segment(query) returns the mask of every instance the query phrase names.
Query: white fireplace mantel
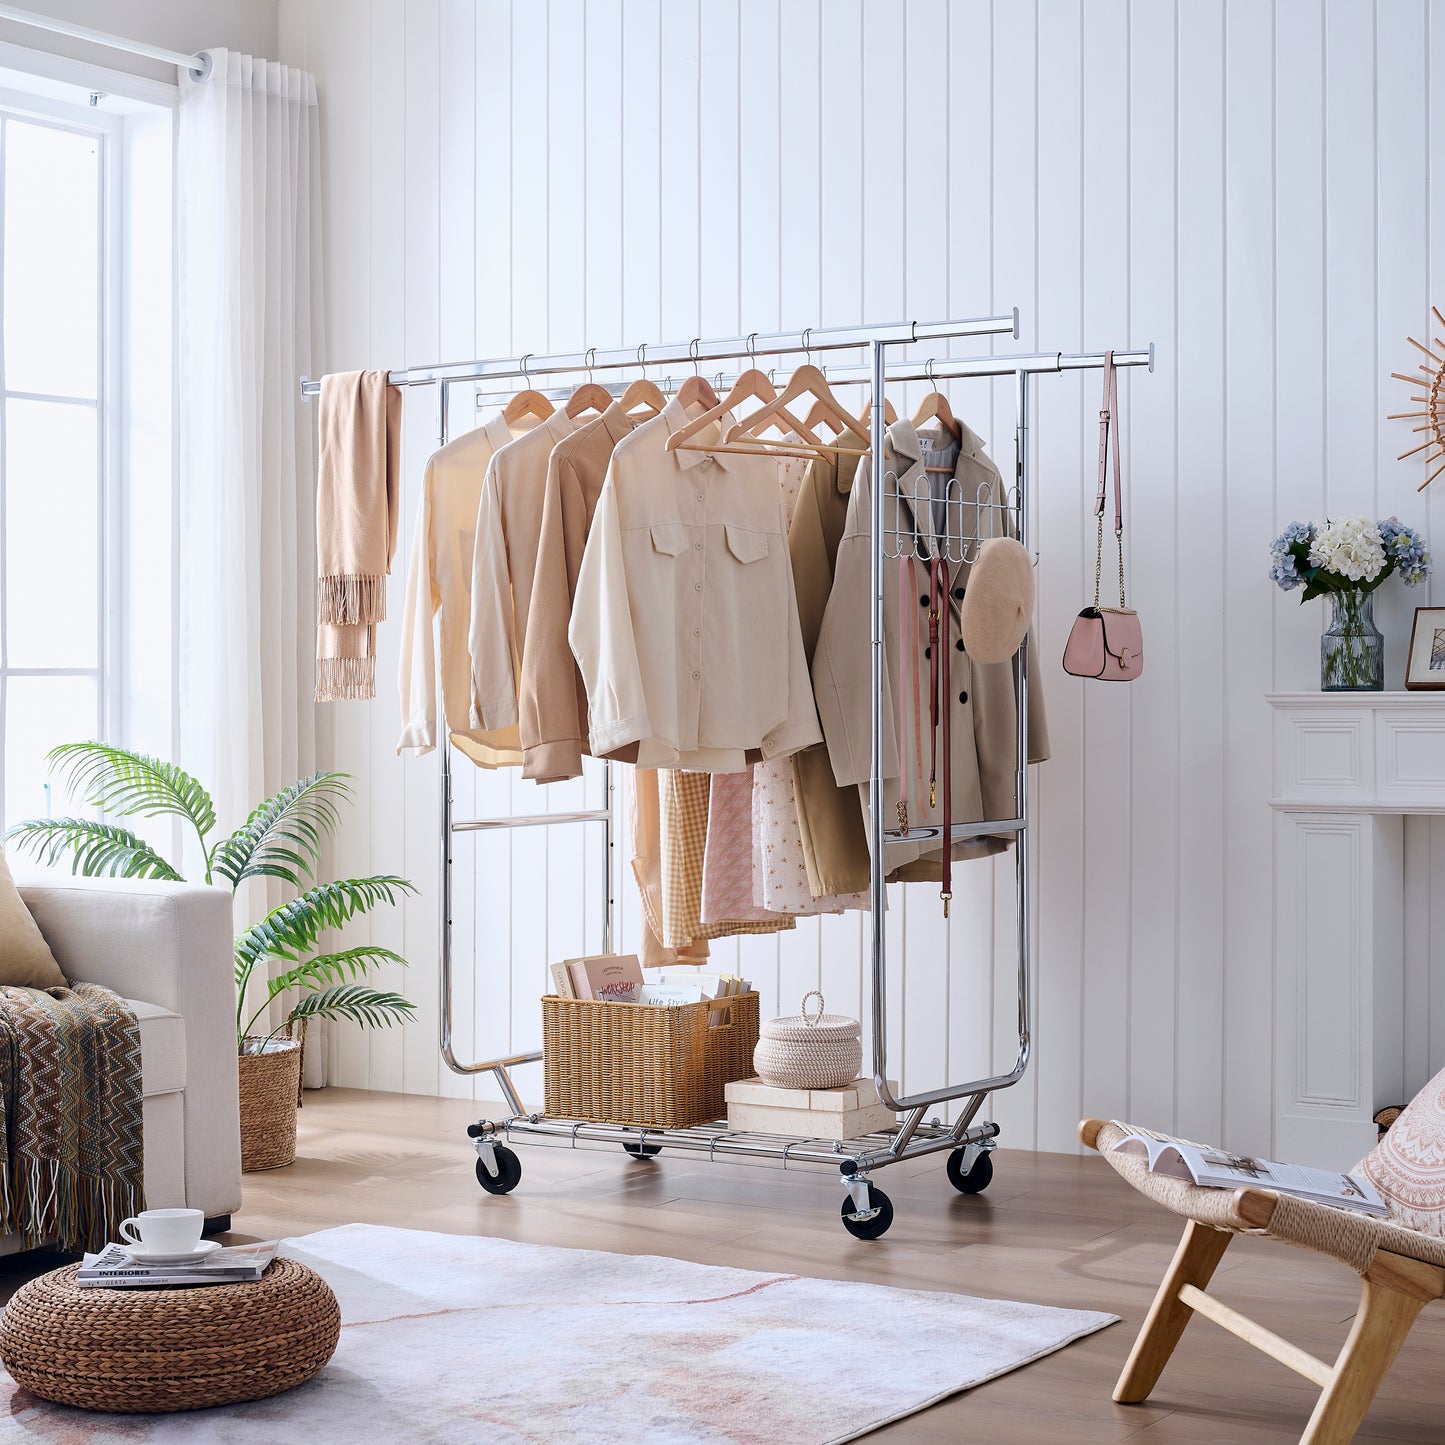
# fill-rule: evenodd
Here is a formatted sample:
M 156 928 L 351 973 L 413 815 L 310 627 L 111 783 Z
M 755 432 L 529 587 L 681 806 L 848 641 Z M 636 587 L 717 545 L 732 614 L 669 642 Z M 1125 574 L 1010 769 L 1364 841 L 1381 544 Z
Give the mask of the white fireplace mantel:
M 1276 694 L 1268 698 L 1274 710 L 1275 910 L 1275 1151 L 1283 1159 L 1347 1168 L 1371 1148 L 1377 1135 L 1372 1116 L 1382 1105 L 1404 1102 L 1404 903 L 1403 814 L 1445 814 L 1445 692 Z

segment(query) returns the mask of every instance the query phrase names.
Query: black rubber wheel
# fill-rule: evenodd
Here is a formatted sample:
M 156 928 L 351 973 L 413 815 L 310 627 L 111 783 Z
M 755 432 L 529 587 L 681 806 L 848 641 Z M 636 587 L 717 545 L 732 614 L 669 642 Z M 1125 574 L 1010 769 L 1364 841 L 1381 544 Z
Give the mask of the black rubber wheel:
M 662 1152 L 662 1145 L 643 1143 L 623 1143 L 624 1151 L 636 1162 L 646 1162 L 654 1158 Z
M 955 1189 L 966 1195 L 978 1194 L 986 1190 L 993 1178 L 991 1151 L 980 1152 L 971 1169 L 965 1173 L 961 1167 L 966 1151 L 961 1148 L 950 1153 L 946 1162 L 946 1171 L 948 1179 Z
M 843 1226 L 853 1237 L 865 1240 L 873 1240 L 882 1236 L 892 1224 L 894 1215 L 893 1207 L 887 1195 L 875 1186 L 869 1184 L 870 1208 L 879 1211 L 873 1217 L 862 1220 L 856 1218 L 851 1195 L 842 1202 L 841 1215 Z
M 499 1195 L 510 1193 L 520 1182 L 522 1173 L 521 1162 L 517 1154 L 505 1146 L 495 1146 L 494 1155 L 498 1173 L 494 1176 L 488 1171 L 482 1159 L 478 1157 L 476 1165 L 476 1174 L 479 1185 L 488 1193 Z

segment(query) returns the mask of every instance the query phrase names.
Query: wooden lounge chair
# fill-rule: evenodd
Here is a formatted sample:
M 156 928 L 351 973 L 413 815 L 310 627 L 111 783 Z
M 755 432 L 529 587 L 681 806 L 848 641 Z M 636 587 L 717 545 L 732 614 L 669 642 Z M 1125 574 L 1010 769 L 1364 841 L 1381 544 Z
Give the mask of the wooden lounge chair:
M 1420 1092 L 1361 1166 L 1390 1207 L 1390 1218 L 1379 1219 L 1254 1188 L 1212 1189 L 1149 1173 L 1146 1160 L 1136 1153 L 1111 1153 L 1114 1144 L 1135 1130 L 1117 1122 L 1083 1120 L 1079 1133 L 1130 1185 L 1186 1220 L 1183 1236 L 1112 1395 L 1115 1401 L 1135 1404 L 1148 1398 L 1193 1314 L 1200 1313 L 1315 1383 L 1322 1391 L 1300 1445 L 1343 1445 L 1352 1439 L 1423 1306 L 1445 1296 L 1445 1074 L 1443 1070 Z M 1324 1362 L 1204 1292 L 1234 1233 L 1268 1237 L 1337 1258 L 1361 1275 L 1360 1304 L 1348 1337 L 1334 1364 Z

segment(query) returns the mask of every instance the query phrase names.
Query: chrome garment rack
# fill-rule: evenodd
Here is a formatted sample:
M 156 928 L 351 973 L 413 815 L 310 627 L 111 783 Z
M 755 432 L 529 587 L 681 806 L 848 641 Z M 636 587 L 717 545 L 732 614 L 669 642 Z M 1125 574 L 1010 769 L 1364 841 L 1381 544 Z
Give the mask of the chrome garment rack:
M 1028 648 L 1023 646 L 1014 661 L 1017 700 L 1015 817 L 952 825 L 951 841 L 1006 834 L 1015 837 L 1018 1054 L 1007 1073 L 895 1096 L 888 1079 L 885 903 L 887 858 L 897 843 L 918 840 L 923 829 L 901 838 L 889 834 L 880 808 L 871 813 L 870 942 L 872 1070 L 880 1101 L 901 1117 L 894 1128 L 857 1139 L 834 1141 L 730 1130 L 721 1121 L 685 1129 L 649 1129 L 556 1117 L 525 1110 L 510 1073 L 519 1065 L 542 1061 L 540 1050 L 474 1062 L 458 1060 L 453 1043 L 452 840 L 454 833 L 583 824 L 601 825 L 605 850 L 603 948 L 610 952 L 614 932 L 612 763 L 605 764 L 605 807 L 564 812 L 483 819 L 454 819 L 450 742 L 441 747 L 440 1051 L 449 1068 L 462 1075 L 493 1074 L 509 1114 L 469 1125 L 479 1184 L 490 1194 L 509 1193 L 521 1180 L 521 1163 L 509 1143 L 620 1148 L 641 1162 L 673 1149 L 722 1160 L 837 1169 L 846 1192 L 841 1211 L 844 1227 L 857 1238 L 878 1238 L 893 1222 L 892 1204 L 870 1177 L 875 1170 L 921 1155 L 947 1151 L 948 1180 L 963 1193 L 978 1193 L 990 1183 L 998 1124 L 976 1120 L 989 1095 L 1019 1082 L 1031 1058 L 1030 996 L 1032 949 L 1028 918 L 1031 874 L 1028 852 Z M 909 555 L 910 538 L 887 524 L 886 506 L 899 500 L 896 477 L 885 467 L 885 387 L 890 383 L 984 377 L 1014 378 L 1015 476 L 1002 504 L 1024 548 L 1030 548 L 1030 376 L 1103 367 L 1104 352 L 888 360 L 888 349 L 980 336 L 1018 336 L 1018 309 L 1005 315 L 961 321 L 915 322 L 744 335 L 610 349 L 426 365 L 389 372 L 392 385 L 437 387 L 437 442 L 448 442 L 450 386 L 555 377 L 591 380 L 597 371 L 634 371 L 644 376 L 653 367 L 682 366 L 701 376 L 703 363 L 776 357 L 868 347 L 869 361 L 822 366 L 829 382 L 871 384 L 872 548 L 871 573 L 871 796 L 881 798 L 885 559 Z M 1153 345 L 1113 353 L 1116 366 L 1154 368 Z M 951 1125 L 927 1114 L 946 1102 L 961 1105 Z M 478 386 L 475 404 L 504 401 L 509 394 Z M 320 383 L 300 378 L 301 396 L 316 395 Z M 949 495 L 949 505 L 982 505 Z M 624 383 L 603 383 L 614 396 Z M 718 372 L 719 389 L 731 379 Z

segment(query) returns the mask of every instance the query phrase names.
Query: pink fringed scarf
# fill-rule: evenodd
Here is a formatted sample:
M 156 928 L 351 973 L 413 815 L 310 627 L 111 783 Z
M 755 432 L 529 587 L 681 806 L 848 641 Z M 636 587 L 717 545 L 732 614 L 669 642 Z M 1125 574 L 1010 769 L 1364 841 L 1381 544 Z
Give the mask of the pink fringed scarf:
M 381 370 L 323 376 L 319 397 L 319 445 L 317 486 L 318 620 L 316 700 L 321 701 L 375 698 L 375 625 L 385 618 L 386 584 L 397 542 L 400 482 L 401 393 Z

